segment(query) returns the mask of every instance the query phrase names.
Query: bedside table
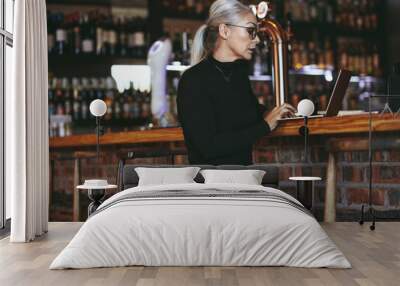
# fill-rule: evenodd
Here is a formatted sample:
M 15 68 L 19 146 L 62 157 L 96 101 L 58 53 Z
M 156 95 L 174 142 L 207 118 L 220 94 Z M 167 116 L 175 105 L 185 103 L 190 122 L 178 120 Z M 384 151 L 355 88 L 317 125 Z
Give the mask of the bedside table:
M 289 177 L 289 180 L 296 181 L 297 185 L 296 192 L 296 199 L 298 199 L 308 210 L 312 210 L 314 202 L 314 183 L 315 181 L 319 181 L 322 179 L 319 177 L 310 177 L 302 176 L 304 177 L 299 176 L 301 177 Z
M 118 185 L 109 185 L 108 183 L 104 184 L 88 184 L 87 181 L 91 181 L 92 180 L 87 180 L 86 179 L 85 184 L 75 187 L 79 190 L 87 190 L 88 192 L 88 196 L 91 202 L 88 207 L 88 217 L 100 206 L 103 201 L 104 198 L 107 190 L 116 189 Z M 100 181 L 98 180 L 93 180 L 96 181 Z

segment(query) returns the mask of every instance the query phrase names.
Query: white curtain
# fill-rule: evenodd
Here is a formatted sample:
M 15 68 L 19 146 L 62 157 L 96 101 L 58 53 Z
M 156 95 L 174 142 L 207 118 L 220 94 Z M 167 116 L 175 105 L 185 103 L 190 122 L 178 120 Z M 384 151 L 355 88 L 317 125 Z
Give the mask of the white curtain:
M 12 96 L 6 99 L 6 164 L 7 168 L 6 179 L 6 187 L 11 188 L 11 233 L 10 242 L 28 242 L 48 231 L 49 158 L 48 135 L 48 104 L 47 100 L 48 78 L 46 4 L 44 0 L 17 0 L 15 4 L 13 60 L 14 64 L 12 79 Z

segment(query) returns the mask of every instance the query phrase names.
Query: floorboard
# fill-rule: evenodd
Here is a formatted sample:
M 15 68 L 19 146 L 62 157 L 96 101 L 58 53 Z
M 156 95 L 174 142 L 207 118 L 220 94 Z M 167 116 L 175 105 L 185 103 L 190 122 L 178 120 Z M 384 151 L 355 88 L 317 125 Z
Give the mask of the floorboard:
M 362 226 L 354 222 L 340 222 L 329 224 L 322 224 L 323 228 L 342 251 L 352 264 L 353 269 L 315 269 L 279 267 L 131 267 L 76 270 L 56 270 L 50 271 L 48 267 L 57 254 L 62 250 L 80 228 L 81 223 L 50 223 L 48 233 L 31 243 L 9 243 L 9 238 L 0 239 L 0 285 L 4 286 L 31 285 L 71 286 L 76 285 L 125 285 L 148 286 L 179 286 L 183 285 L 204 286 L 224 285 L 229 286 L 302 285 L 307 286 L 321 285 L 372 286 L 383 286 L 400 285 L 400 222 L 378 222 L 376 231 L 370 231 L 368 223 Z

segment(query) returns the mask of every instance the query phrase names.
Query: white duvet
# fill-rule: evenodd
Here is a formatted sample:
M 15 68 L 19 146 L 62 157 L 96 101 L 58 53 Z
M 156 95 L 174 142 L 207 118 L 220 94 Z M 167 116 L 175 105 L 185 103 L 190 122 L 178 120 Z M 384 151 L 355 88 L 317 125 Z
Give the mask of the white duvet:
M 206 188 L 222 188 L 226 190 L 262 190 L 283 196 L 295 202 L 294 198 L 276 189 L 260 186 L 236 184 L 193 184 L 182 184 L 135 187 L 116 194 L 104 202 L 99 209 L 109 206 L 87 220 L 72 240 L 50 265 L 50 269 L 106 267 L 135 265 L 156 266 L 280 266 L 350 268 L 350 264 L 313 217 L 290 205 L 264 200 L 240 198 L 187 198 L 183 199 L 169 198 L 134 201 L 125 201 L 113 204 L 120 197 L 133 192 L 176 190 L 202 190 Z

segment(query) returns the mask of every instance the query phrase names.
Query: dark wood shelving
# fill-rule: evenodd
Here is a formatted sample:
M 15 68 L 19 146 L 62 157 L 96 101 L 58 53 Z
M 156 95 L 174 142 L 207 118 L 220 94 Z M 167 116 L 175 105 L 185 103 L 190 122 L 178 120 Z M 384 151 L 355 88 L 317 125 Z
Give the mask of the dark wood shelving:
M 190 14 L 171 13 L 164 13 L 163 16 L 163 18 L 173 19 L 186 20 L 205 21 L 206 19 L 206 15 Z
M 84 55 L 51 55 L 50 54 L 48 64 L 50 72 L 57 76 L 68 77 L 78 77 L 82 76 L 105 77 L 111 75 L 111 65 L 146 65 L 146 59 L 144 58 L 123 57 L 88 55 L 82 54 Z
M 126 56 L 123 57 L 119 56 L 107 56 L 87 54 L 71 55 L 67 54 L 65 55 L 49 55 L 49 65 L 68 64 L 68 65 L 81 64 L 102 64 L 106 65 L 119 64 L 146 64 L 146 58 L 137 58 Z
M 367 39 L 373 39 L 375 40 L 380 37 L 378 30 L 354 30 L 345 28 L 340 26 L 335 28 L 336 37 L 351 37 Z
M 110 6 L 119 7 L 131 7 L 146 8 L 147 6 L 147 1 L 150 1 L 148 0 L 45 0 L 48 5 L 52 4 L 57 5 L 65 5 L 86 6 L 101 6 L 112 7 Z
M 298 30 L 299 32 L 303 32 L 305 30 L 317 30 L 323 33 L 333 33 L 328 36 L 341 37 L 351 37 L 368 38 L 372 38 L 376 39 L 380 36 L 378 30 L 355 30 L 341 26 L 336 25 L 335 23 L 320 22 L 314 21 L 315 22 L 296 21 L 292 21 L 292 27 L 294 31 Z
M 109 6 L 113 5 L 113 0 L 46 0 L 47 5 L 48 4 L 65 5 L 78 5 L 83 6 L 81 5 L 100 6 Z
M 292 28 L 295 29 L 314 29 L 327 30 L 331 30 L 335 28 L 335 24 L 334 23 L 322 22 L 314 21 L 310 22 L 302 21 L 293 21 L 292 24 Z

